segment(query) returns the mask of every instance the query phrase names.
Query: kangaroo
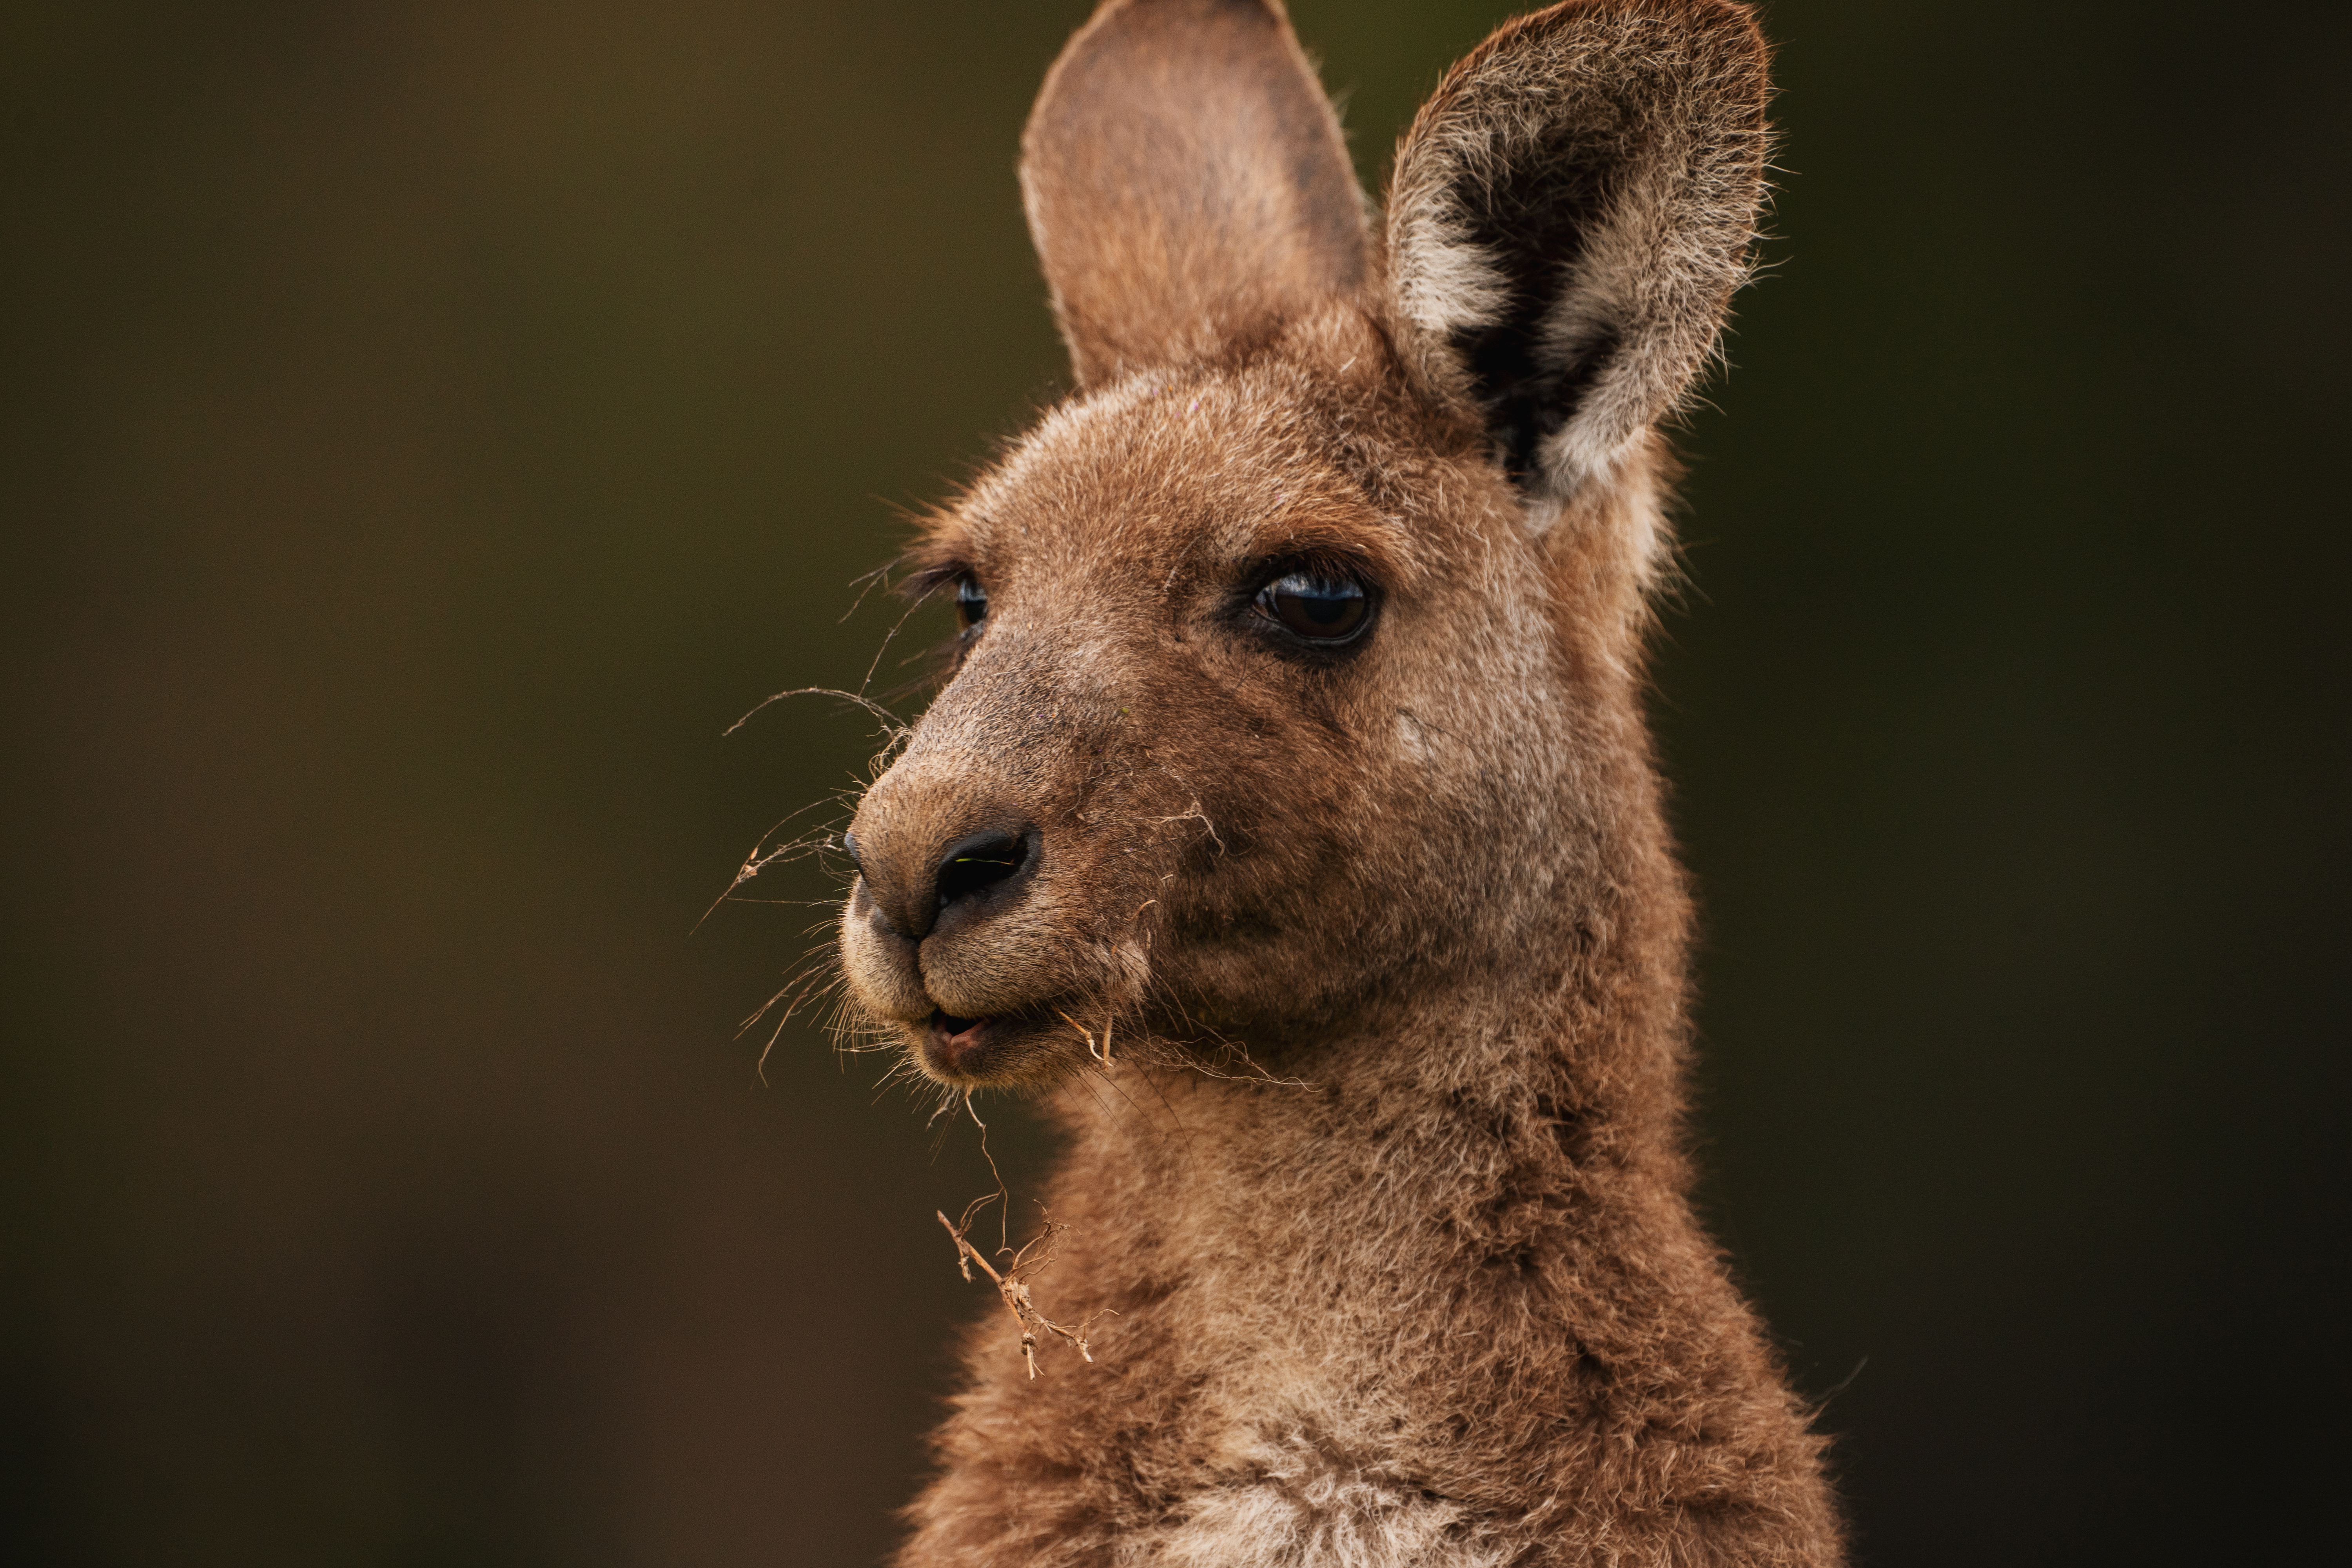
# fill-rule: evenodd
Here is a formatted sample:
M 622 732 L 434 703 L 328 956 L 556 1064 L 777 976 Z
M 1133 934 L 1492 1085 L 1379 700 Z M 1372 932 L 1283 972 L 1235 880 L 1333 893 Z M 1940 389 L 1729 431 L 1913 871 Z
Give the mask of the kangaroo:
M 1643 705 L 1644 639 L 1667 559 L 1671 455 L 1657 429 L 1708 363 L 1754 237 L 1766 153 L 1767 47 L 1748 7 L 1720 0 L 1571 0 L 1505 25 L 1444 78 L 1401 142 L 1384 213 L 1360 195 L 1335 116 L 1276 0 L 1107 0 L 1052 67 L 1023 139 L 1022 185 L 1076 389 L 922 527 L 905 586 L 954 596 L 961 624 L 943 687 L 857 807 L 844 843 L 856 868 L 838 931 L 850 1018 L 952 1097 L 1011 1088 L 1039 1096 L 1067 1138 L 1044 1197 L 1059 1262 L 1042 1278 L 980 1247 L 1066 1321 L 1101 1308 L 1079 1355 L 1047 1331 L 1033 1371 L 1002 1312 L 977 1327 L 899 1562 L 911 1565 L 1835 1563 L 1842 1546 L 1819 1436 L 1691 1207 L 1684 1115 L 1690 902 L 1664 816 Z

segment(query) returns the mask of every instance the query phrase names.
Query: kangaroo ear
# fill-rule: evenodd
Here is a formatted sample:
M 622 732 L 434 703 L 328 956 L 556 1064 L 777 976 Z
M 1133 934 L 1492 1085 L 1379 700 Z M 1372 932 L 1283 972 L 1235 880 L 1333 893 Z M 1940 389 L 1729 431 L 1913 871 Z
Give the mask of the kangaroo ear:
M 1449 73 L 1409 130 L 1398 154 L 1388 221 L 1391 302 L 1410 365 L 1433 395 L 1472 403 L 1486 421 L 1502 460 L 1532 499 L 1558 500 L 1613 472 L 1624 451 L 1683 398 L 1716 346 L 1730 297 L 1743 279 L 1764 183 L 1768 50 L 1748 7 L 1720 0 L 1572 0 L 1507 24 Z
M 1079 383 L 1093 385 L 1129 371 L 1208 360 L 1268 338 L 1287 320 L 1330 294 L 1360 286 L 1368 266 L 1365 208 L 1335 116 L 1276 0 L 1108 0 L 1066 47 L 1050 72 L 1024 133 L 1022 177 L 1029 222 Z

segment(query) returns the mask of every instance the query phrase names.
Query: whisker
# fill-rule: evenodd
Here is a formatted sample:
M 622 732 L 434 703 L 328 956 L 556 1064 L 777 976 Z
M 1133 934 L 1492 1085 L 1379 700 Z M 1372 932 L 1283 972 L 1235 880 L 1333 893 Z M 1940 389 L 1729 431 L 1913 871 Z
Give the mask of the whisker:
M 856 703 L 885 721 L 886 727 L 894 731 L 903 731 L 908 727 L 896 714 L 862 693 L 822 687 L 782 689 L 764 699 L 722 731 L 722 738 L 730 736 L 767 707 L 780 700 L 803 695 L 824 695 Z

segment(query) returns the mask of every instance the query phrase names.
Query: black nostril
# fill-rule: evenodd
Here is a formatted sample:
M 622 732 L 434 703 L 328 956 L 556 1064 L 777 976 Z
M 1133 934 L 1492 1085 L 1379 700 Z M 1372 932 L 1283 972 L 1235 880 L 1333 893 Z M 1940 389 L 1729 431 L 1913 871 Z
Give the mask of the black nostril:
M 1011 878 L 1022 869 L 1029 858 L 1030 836 L 991 831 L 971 835 L 950 847 L 940 863 L 935 879 L 938 909 L 944 910 Z

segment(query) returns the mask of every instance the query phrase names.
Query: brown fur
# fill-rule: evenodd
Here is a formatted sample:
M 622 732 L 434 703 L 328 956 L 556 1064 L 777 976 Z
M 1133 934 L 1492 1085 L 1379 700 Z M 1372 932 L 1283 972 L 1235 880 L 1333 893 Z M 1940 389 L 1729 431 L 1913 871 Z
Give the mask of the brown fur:
M 1071 1143 L 1045 1201 L 1072 1227 L 1038 1292 L 1050 1316 L 1118 1308 L 1095 1331 L 1095 1364 L 1051 1349 L 1030 1382 L 1001 1313 L 981 1323 L 903 1562 L 911 1564 L 1826 1563 L 1839 1560 L 1838 1528 L 1807 1420 L 1690 1209 L 1682 1123 L 1688 904 L 1664 823 L 1641 707 L 1642 647 L 1669 463 L 1653 429 L 1702 365 L 1743 266 L 1760 188 L 1764 48 L 1745 9 L 1717 0 L 1586 0 L 1511 24 L 1447 77 L 1402 146 L 1384 245 L 1371 242 L 1329 111 L 1272 0 L 1109 0 L 1055 68 L 1024 144 L 1029 207 L 1083 387 L 935 521 L 917 553 L 922 584 L 975 579 L 991 599 L 954 674 L 852 826 L 860 868 L 841 938 L 856 1016 L 951 1091 L 1024 1084 L 1045 1091 Z M 1377 621 L 1338 653 L 1287 644 L 1250 605 L 1266 574 L 1297 561 L 1344 568 L 1378 590 Z M 949 845 L 987 829 L 1022 836 L 1030 858 L 1010 879 L 941 906 L 934 872 Z M 983 1021 L 959 1046 L 936 1016 Z

